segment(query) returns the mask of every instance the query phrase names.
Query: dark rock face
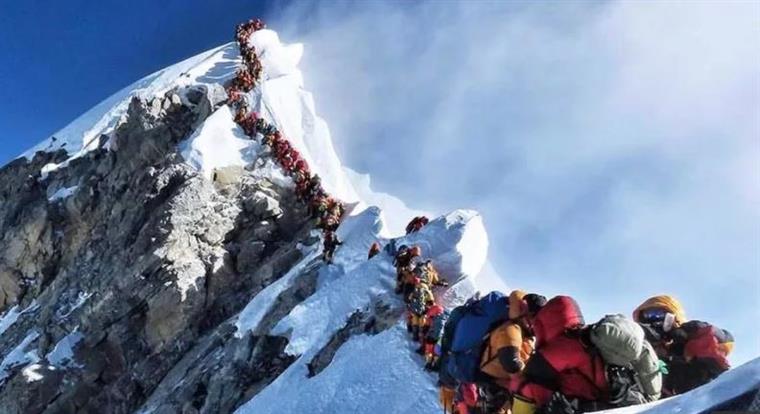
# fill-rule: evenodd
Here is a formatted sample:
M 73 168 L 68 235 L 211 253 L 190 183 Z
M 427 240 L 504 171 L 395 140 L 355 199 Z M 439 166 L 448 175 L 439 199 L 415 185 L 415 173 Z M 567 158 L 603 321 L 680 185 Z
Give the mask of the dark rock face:
M 71 161 L 65 152 L 37 154 L 32 161 L 18 160 L 0 169 L 0 314 L 25 310 L 0 336 L 0 356 L 7 362 L 0 371 L 0 413 L 133 413 L 150 399 L 161 412 L 207 413 L 230 412 L 279 375 L 295 358 L 284 354 L 287 338 L 268 336 L 266 330 L 237 338 L 231 320 L 254 295 L 276 280 L 303 257 L 297 244 L 316 242 L 309 239 L 311 224 L 302 206 L 294 199 L 293 190 L 243 171 L 212 183 L 182 162 L 176 146 L 221 103 L 224 96 L 217 91 L 198 89 L 184 92 L 184 102 L 173 92 L 149 102 L 132 100 L 126 121 L 109 137 L 100 137 L 101 147 Z M 268 327 L 316 290 L 315 270 L 282 295 L 269 318 Z M 72 334 L 82 338 L 73 344 L 71 357 L 64 363 L 55 358 Z M 24 362 L 6 358 L 15 349 L 32 356 Z M 41 176 L 40 169 L 66 161 L 63 165 Z M 25 338 L 32 338 L 20 349 L 16 349 Z M 68 189 L 69 196 L 60 196 L 62 189 Z
M 65 151 L 37 153 L 32 160 L 20 159 L 0 168 L 0 414 L 73 413 L 229 413 L 252 398 L 300 358 L 285 352 L 289 338 L 272 334 L 276 324 L 317 291 L 322 262 L 319 258 L 305 264 L 305 252 L 320 244 L 304 206 L 296 200 L 292 185 L 263 173 L 269 157 L 265 152 L 248 167 L 215 170 L 210 181 L 184 162 L 177 145 L 225 102 L 224 89 L 210 86 L 193 86 L 146 101 L 132 99 L 124 120 L 113 133 L 96 138 L 95 149 L 73 158 Z M 309 376 L 319 375 L 331 362 L 337 350 L 355 334 L 375 334 L 393 325 L 402 309 L 379 302 L 357 311 L 308 364 Z M 237 332 L 236 316 L 254 297 L 299 264 L 299 268 L 252 331 Z

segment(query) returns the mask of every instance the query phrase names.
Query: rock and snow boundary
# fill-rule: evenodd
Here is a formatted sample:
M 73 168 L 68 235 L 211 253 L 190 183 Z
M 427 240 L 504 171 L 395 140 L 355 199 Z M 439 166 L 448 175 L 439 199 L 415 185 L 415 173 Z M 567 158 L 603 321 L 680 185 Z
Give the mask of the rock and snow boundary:
M 351 336 L 336 352 L 331 363 L 316 375 L 310 375 L 310 362 L 356 311 L 366 311 L 383 301 L 402 307 L 392 290 L 395 276 L 391 258 L 384 253 L 366 261 L 366 251 L 374 240 L 385 244 L 399 226 L 388 223 L 417 215 L 396 198 L 371 192 L 365 178 L 346 170 L 335 152 L 327 125 L 316 113 L 312 96 L 303 87 L 303 77 L 297 65 L 303 52 L 302 45 L 284 45 L 273 30 L 259 30 L 249 38 L 263 63 L 264 79 L 248 94 L 254 110 L 284 133 L 322 179 L 325 187 L 340 199 L 356 205 L 337 232 L 345 244 L 338 249 L 334 264 L 320 268 L 316 292 L 296 307 L 276 324 L 271 333 L 289 338 L 286 352 L 298 359 L 279 378 L 237 409 L 239 413 L 341 412 L 372 413 L 440 413 L 434 375 L 425 372 L 400 323 L 375 335 L 363 334 Z M 38 151 L 66 151 L 70 157 L 64 162 L 45 166 L 43 173 L 66 167 L 68 162 L 108 143 L 109 135 L 123 120 L 132 96 L 149 100 L 176 87 L 199 85 L 217 89 L 234 77 L 240 58 L 234 44 L 228 44 L 191 58 L 142 79 L 99 104 L 50 138 L 22 155 L 30 159 Z M 434 260 L 442 275 L 450 281 L 461 280 L 445 294 L 452 304 L 470 295 L 478 284 L 474 279 L 486 261 L 488 241 L 481 217 L 473 211 L 457 211 L 436 219 L 418 233 L 400 239 L 396 242 L 421 245 L 425 256 Z M 247 166 L 261 158 L 260 144 L 248 139 L 234 120 L 229 106 L 218 107 L 178 148 L 185 161 L 208 179 L 216 169 Z M 760 359 L 724 374 L 719 380 L 683 396 L 642 407 L 632 407 L 615 412 L 699 412 L 760 385 Z M 238 336 L 254 331 L 277 297 L 319 252 L 312 249 L 288 274 L 256 295 L 234 321 Z M 33 365 L 40 357 L 27 347 L 30 341 L 24 340 L 9 354 L 3 356 L 0 378 L 9 367 L 25 364 L 33 381 Z M 64 365 L 70 363 L 70 349 L 82 338 L 70 337 L 48 357 Z M 259 173 L 282 182 L 289 181 L 272 163 L 266 164 Z M 0 319 L 0 332 L 15 322 L 20 312 L 14 307 Z M 77 187 L 66 187 L 49 196 L 52 203 L 75 193 Z

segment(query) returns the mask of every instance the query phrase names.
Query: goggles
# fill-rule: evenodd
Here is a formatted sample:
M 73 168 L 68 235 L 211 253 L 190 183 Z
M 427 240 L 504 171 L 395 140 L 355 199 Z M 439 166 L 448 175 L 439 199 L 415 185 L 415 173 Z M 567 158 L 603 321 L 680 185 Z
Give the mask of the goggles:
M 661 327 L 665 332 L 669 332 L 674 327 L 675 319 L 674 315 L 666 310 L 657 308 L 643 310 L 639 314 L 640 323 Z
M 639 318 L 641 322 L 646 323 L 655 323 L 664 321 L 668 313 L 666 310 L 659 308 L 655 308 L 651 309 L 647 309 L 643 310 L 639 313 Z

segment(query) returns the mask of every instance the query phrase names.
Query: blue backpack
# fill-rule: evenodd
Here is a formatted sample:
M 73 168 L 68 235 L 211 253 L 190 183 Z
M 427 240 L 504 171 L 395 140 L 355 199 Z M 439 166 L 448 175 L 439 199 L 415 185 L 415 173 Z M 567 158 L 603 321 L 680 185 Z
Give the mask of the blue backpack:
M 476 382 L 477 373 L 479 372 L 482 346 L 490 331 L 495 327 L 509 318 L 509 304 L 508 297 L 499 292 L 494 291 L 477 301 L 467 305 L 462 317 L 457 321 L 451 344 L 451 351 L 447 363 L 447 371 L 453 378 L 460 382 Z

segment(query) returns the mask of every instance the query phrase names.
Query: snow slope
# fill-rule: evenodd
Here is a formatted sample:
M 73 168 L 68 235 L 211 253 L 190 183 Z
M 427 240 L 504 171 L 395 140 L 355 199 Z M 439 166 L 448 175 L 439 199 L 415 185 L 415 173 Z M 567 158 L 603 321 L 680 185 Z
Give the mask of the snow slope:
M 379 208 L 372 207 L 348 218 L 338 231 L 344 243 L 338 251 L 333 264 L 320 270 L 318 290 L 278 323 L 272 332 L 290 338 L 286 352 L 299 358 L 269 386 L 238 410 L 241 414 L 265 412 L 376 413 L 439 413 L 434 376 L 421 369 L 422 359 L 415 354 L 402 323 L 375 336 L 365 335 L 354 336 L 338 350 L 331 364 L 314 378 L 308 378 L 308 364 L 355 311 L 370 309 L 379 301 L 390 302 L 401 308 L 399 298 L 393 294 L 395 274 L 391 256 L 382 253 L 371 260 L 366 259 L 367 249 L 374 240 L 389 243 L 378 234 L 382 226 Z M 457 211 L 433 221 L 412 238 L 426 249 L 427 257 L 446 265 L 441 268 L 442 276 L 452 280 L 476 276 L 480 269 L 474 261 L 485 257 L 461 248 L 465 240 L 479 237 L 487 244 L 485 230 L 478 214 L 470 211 Z M 256 320 L 244 311 L 238 322 L 238 329 L 255 329 Z M 282 291 L 283 287 L 273 284 L 251 301 L 263 296 L 272 297 L 268 290 Z M 395 243 L 408 242 L 410 238 L 400 238 Z M 473 293 L 469 289 L 461 297 Z
M 244 167 L 254 162 L 260 150 L 260 144 L 249 139 L 238 125 L 233 120 L 234 115 L 229 106 L 224 105 L 208 117 L 187 140 L 180 145 L 182 156 L 188 163 L 201 172 L 206 178 L 211 179 L 214 171 L 219 168 L 234 166 Z
M 42 142 L 20 155 L 30 160 L 38 150 L 51 152 L 63 149 L 72 157 L 77 157 L 97 147 L 98 137 L 109 134 L 122 121 L 132 97 L 148 98 L 159 95 L 176 86 L 195 84 L 219 84 L 225 82 L 233 77 L 238 58 L 236 45 L 230 43 L 198 55 L 156 72 L 126 87 L 103 101 Z
M 390 256 L 383 253 L 368 261 L 365 254 L 372 242 L 421 245 L 424 255 L 432 259 L 444 278 L 458 283 L 443 295 L 444 302 L 452 304 L 467 298 L 478 286 L 476 279 L 487 260 L 488 239 L 481 217 L 474 211 L 456 211 L 433 220 L 421 232 L 391 241 L 393 234 L 399 237 L 408 218 L 421 213 L 408 209 L 400 199 L 371 191 L 368 178 L 345 168 L 336 154 L 326 122 L 317 116 L 311 94 L 305 90 L 298 65 L 304 47 L 283 44 L 272 30 L 260 30 L 249 41 L 257 48 L 264 67 L 264 80 L 247 95 L 253 109 L 279 128 L 321 177 L 327 191 L 355 206 L 338 231 L 343 244 L 338 251 L 333 265 L 320 267 L 317 291 L 276 324 L 272 332 L 290 338 L 286 352 L 298 358 L 285 372 L 237 411 L 243 413 L 440 413 L 434 376 L 422 370 L 422 359 L 414 353 L 401 322 L 377 335 L 355 335 L 339 348 L 331 363 L 316 376 L 309 378 L 307 365 L 356 311 L 366 311 L 381 301 L 403 307 L 393 292 L 395 275 Z M 131 97 L 151 98 L 174 87 L 198 84 L 221 85 L 234 75 L 239 58 L 236 46 L 229 43 L 152 74 L 113 95 L 22 156 L 31 158 L 36 151 L 66 150 L 71 158 L 79 157 L 97 146 L 101 135 L 108 135 L 122 120 Z M 247 140 L 224 105 L 203 122 L 178 148 L 185 161 L 209 179 L 217 168 L 247 166 L 259 157 L 261 149 L 257 143 Z M 650 412 L 697 412 L 715 401 L 722 401 L 760 383 L 760 360 L 756 360 L 725 375 L 717 381 L 683 396 L 648 406 L 619 410 L 615 413 Z M 275 300 L 319 256 L 319 246 L 304 246 L 305 258 L 287 274 L 255 296 L 236 318 L 237 335 L 256 330 Z M 6 368 L 39 360 L 39 356 L 26 349 L 25 340 L 1 362 L 0 381 Z M 71 349 L 80 338 L 68 337 L 47 357 L 62 364 L 71 362 Z M 289 180 L 269 162 L 260 172 L 278 180 Z M 0 320 L 0 331 L 13 324 L 19 312 L 15 307 Z M 75 188 L 51 195 L 51 201 L 67 197 Z M 65 162 L 44 167 L 47 171 L 67 167 Z

